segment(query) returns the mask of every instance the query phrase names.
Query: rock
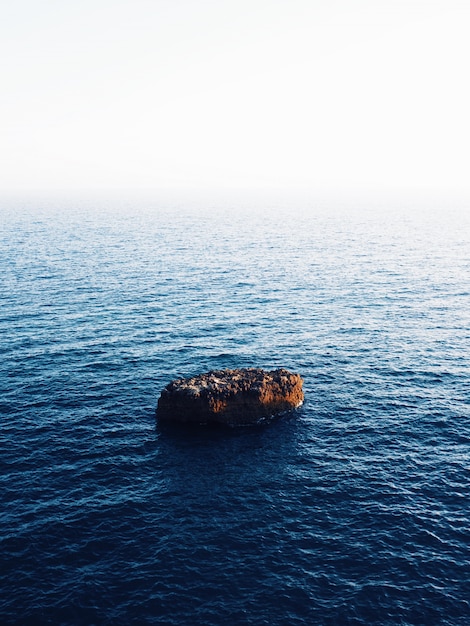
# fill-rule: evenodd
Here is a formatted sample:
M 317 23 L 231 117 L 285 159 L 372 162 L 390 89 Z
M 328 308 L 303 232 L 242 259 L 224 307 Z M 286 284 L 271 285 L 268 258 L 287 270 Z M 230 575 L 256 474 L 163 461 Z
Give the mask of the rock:
M 302 387 L 303 381 L 300 376 L 285 369 L 278 369 L 270 372 L 255 368 L 228 370 L 216 370 L 193 377 L 174 380 L 164 388 L 158 401 L 156 413 L 159 420 L 192 423 L 219 423 L 229 425 L 239 425 L 255 423 L 279 413 L 301 406 L 304 398 Z

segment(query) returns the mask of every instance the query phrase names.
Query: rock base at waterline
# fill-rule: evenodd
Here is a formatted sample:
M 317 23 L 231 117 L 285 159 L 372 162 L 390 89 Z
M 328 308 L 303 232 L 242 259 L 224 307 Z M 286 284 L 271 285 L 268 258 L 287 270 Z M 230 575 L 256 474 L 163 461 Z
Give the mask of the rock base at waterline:
M 217 423 L 229 425 L 241 425 L 255 423 L 280 413 L 296 408 L 302 404 L 304 397 L 302 389 L 303 380 L 300 376 L 285 369 L 270 371 L 254 368 L 228 370 L 216 370 L 190 378 L 174 380 L 164 388 L 158 401 L 156 413 L 158 419 L 172 422 L 195 423 L 205 424 L 210 423 Z

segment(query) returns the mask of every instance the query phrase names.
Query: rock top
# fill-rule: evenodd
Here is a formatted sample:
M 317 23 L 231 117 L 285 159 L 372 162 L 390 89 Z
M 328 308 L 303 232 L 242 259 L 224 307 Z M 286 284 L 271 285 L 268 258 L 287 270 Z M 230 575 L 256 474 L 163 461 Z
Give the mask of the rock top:
M 239 425 L 255 423 L 279 413 L 301 406 L 304 398 L 302 387 L 303 381 L 300 376 L 285 369 L 267 371 L 257 368 L 228 370 L 216 370 L 193 377 L 174 380 L 164 388 L 158 401 L 156 413 L 158 419 L 176 422 L 197 423 L 219 423 L 229 425 Z

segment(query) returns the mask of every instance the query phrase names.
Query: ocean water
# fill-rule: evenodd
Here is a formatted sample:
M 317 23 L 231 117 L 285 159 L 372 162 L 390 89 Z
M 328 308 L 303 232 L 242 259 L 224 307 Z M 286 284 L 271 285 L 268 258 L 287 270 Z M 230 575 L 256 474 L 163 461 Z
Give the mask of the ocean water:
M 0 296 L 0 624 L 155 625 L 470 625 L 470 217 L 469 212 L 394 210 L 384 211 L 286 206 L 215 206 L 192 209 L 183 202 L 173 206 L 2 207 L 0 226 L 2 285 Z M 246 428 L 161 428 L 154 418 L 159 391 L 172 379 L 217 368 L 247 367 L 289 368 L 304 376 L 305 403 L 298 411 L 265 425 Z

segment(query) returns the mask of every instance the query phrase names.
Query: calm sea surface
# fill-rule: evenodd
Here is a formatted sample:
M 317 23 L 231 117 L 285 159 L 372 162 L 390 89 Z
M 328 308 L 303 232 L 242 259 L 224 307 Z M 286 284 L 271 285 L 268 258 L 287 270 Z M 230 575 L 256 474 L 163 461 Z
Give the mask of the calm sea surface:
M 233 206 L 193 211 L 181 206 L 75 209 L 2 207 L 0 219 L 1 290 L 0 295 L 0 624 L 126 625 L 133 624 L 190 625 L 469 625 L 470 617 L 470 214 L 446 212 L 304 210 L 286 205 L 273 211 Z M 162 430 L 154 419 L 159 391 L 173 378 L 220 367 L 288 367 L 304 376 L 306 400 L 300 411 L 260 428 Z

